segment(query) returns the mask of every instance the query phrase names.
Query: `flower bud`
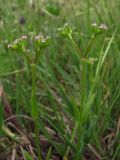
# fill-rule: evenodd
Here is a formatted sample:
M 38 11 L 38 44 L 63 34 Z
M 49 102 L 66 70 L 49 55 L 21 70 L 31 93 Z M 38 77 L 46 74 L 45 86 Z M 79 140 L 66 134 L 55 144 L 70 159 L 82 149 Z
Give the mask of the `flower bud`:
M 66 22 L 62 28 L 58 28 L 59 33 L 64 37 L 67 38 L 71 38 L 72 34 L 72 30 L 70 26 L 69 26 Z

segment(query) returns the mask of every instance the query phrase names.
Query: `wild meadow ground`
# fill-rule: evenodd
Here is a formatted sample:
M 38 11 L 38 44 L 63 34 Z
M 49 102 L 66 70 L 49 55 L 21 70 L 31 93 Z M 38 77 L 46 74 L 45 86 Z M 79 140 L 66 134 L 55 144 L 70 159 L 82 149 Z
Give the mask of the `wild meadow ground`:
M 119 0 L 109 1 L 111 0 L 57 0 L 4 0 L 0 0 L 0 160 L 91 160 L 120 160 L 120 28 L 119 24 L 120 22 L 119 15 L 120 5 Z

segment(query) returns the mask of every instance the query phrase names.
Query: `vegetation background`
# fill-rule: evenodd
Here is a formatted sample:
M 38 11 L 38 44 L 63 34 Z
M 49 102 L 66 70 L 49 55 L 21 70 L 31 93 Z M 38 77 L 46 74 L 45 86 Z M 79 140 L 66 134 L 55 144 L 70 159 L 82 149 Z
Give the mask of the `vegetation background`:
M 114 0 L 42 0 L 0 0 L 0 160 L 12 160 L 23 159 L 27 160 L 36 159 L 57 160 L 61 159 L 68 160 L 120 160 L 120 43 L 120 31 L 119 27 L 120 21 L 119 15 L 120 7 L 120 0 Z M 44 50 L 44 54 L 40 57 L 39 62 L 35 65 L 36 71 L 35 92 L 37 107 L 38 118 L 32 117 L 31 112 L 31 95 L 32 87 L 31 66 L 21 54 L 8 49 L 8 44 L 24 35 L 32 38 L 42 32 L 44 36 L 51 36 L 51 42 L 48 47 Z M 95 38 L 94 43 L 92 40 L 93 31 L 90 26 L 94 23 L 99 24 L 106 24 L 108 31 Z M 58 29 L 64 26 L 65 22 L 69 24 L 68 31 L 72 30 L 72 42 L 69 38 L 64 38 L 59 34 Z M 34 51 L 30 41 L 28 47 L 32 55 L 34 55 Z M 81 50 L 83 58 L 81 59 L 78 52 Z M 38 141 L 33 141 L 36 136 Z M 84 57 L 87 52 L 88 56 Z M 36 132 L 33 131 L 37 128 Z

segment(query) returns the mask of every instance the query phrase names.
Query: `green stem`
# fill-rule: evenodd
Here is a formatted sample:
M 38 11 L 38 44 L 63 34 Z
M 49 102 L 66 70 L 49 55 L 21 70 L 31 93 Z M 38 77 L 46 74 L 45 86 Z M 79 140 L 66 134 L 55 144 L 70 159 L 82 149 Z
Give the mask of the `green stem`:
M 73 13 L 75 24 L 78 28 L 78 23 L 77 18 L 74 7 L 74 4 L 72 0 L 70 0 L 71 8 L 71 9 Z
M 83 55 L 80 48 L 78 46 L 72 37 L 69 37 L 70 40 L 72 44 L 76 50 L 81 60 L 82 71 L 81 72 L 81 82 L 80 86 L 81 90 L 81 105 L 79 113 L 80 111 L 80 115 L 82 115 L 83 102 L 84 102 L 86 94 L 85 96 L 86 89 L 85 91 L 85 64 L 83 59 Z M 79 119 L 78 125 L 77 123 L 72 134 L 72 136 L 71 140 L 73 141 L 73 139 L 75 135 L 76 130 L 78 130 L 78 138 L 77 147 L 76 160 L 80 160 L 81 159 L 80 154 L 80 149 L 82 148 L 81 144 L 81 140 L 82 136 L 81 138 L 82 132 L 82 128 L 81 130 L 82 126 L 82 123 Z M 68 154 L 69 149 L 68 147 L 66 155 L 67 154 Z
M 80 151 L 82 147 L 81 142 L 82 135 L 82 131 L 81 127 L 82 129 L 81 124 L 82 126 L 81 122 L 79 122 L 78 127 L 78 139 L 77 148 L 77 152 L 75 160 L 82 160 L 81 154 L 80 153 L 82 152 Z
M 16 101 L 16 114 L 20 113 L 19 112 L 19 76 L 17 72 L 16 75 L 16 98 L 17 96 Z
M 81 70 L 81 80 L 80 84 L 81 88 L 80 86 L 81 92 L 81 106 L 82 108 L 86 95 L 86 79 L 85 78 L 86 74 L 85 76 L 86 68 L 84 60 L 82 60 L 81 67 L 82 65 Z
M 82 60 L 82 52 L 80 48 L 78 47 L 76 43 L 72 37 L 69 37 L 69 38 L 72 43 L 72 44 L 76 50 Z
M 31 111 L 35 127 L 35 143 L 37 148 L 38 158 L 40 160 L 42 160 L 41 153 L 40 145 L 39 141 L 40 143 L 39 134 L 39 126 L 38 128 L 39 121 L 38 114 L 38 110 L 36 98 L 36 82 L 35 84 L 36 80 L 36 68 L 35 64 L 31 64 L 32 79 L 32 86 L 31 101 Z
M 90 4 L 89 0 L 87 0 L 87 24 L 89 27 L 90 23 Z
M 76 134 L 78 127 L 78 120 L 75 124 L 75 126 L 72 133 L 70 142 L 72 143 L 76 135 Z M 68 146 L 66 153 L 66 158 L 68 154 L 70 149 L 70 146 Z
M 87 57 L 93 45 L 94 41 L 96 37 L 96 35 L 92 35 L 92 36 L 89 42 L 86 50 L 85 53 L 84 57 Z
M 82 66 L 81 69 L 82 67 L 81 74 L 81 79 L 80 86 L 81 100 L 81 105 L 79 111 L 80 118 L 78 124 L 78 128 L 77 126 L 78 130 L 78 136 L 77 145 L 77 149 L 76 160 L 80 160 L 82 159 L 81 155 L 82 147 L 83 149 L 83 144 L 80 142 L 82 142 L 81 139 L 83 138 L 82 135 L 83 132 L 82 127 L 83 124 L 81 119 L 83 111 L 84 103 L 86 96 L 86 65 L 83 59 L 81 65 Z
M 26 58 L 28 62 L 31 63 L 31 59 L 30 58 L 26 52 L 22 52 L 22 53 L 25 58 L 25 60 Z
M 34 58 L 34 63 L 37 64 L 39 60 L 39 59 L 43 52 L 42 53 L 42 48 L 41 50 L 37 50 L 36 53 L 35 60 Z

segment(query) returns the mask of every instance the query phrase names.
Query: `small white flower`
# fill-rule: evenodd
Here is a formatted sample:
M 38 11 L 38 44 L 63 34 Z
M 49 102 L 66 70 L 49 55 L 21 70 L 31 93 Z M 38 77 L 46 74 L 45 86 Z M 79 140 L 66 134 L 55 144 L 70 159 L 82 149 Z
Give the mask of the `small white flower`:
M 97 27 L 97 24 L 95 23 L 92 24 L 93 27 Z
M 35 35 L 35 40 L 39 40 L 40 39 L 40 35 L 36 36 Z
M 10 44 L 9 43 L 8 48 L 12 48 L 12 44 Z
M 24 35 L 20 38 L 23 39 L 27 39 L 27 36 Z
M 101 24 L 99 27 L 99 28 L 104 30 L 108 30 L 107 26 L 105 24 Z

